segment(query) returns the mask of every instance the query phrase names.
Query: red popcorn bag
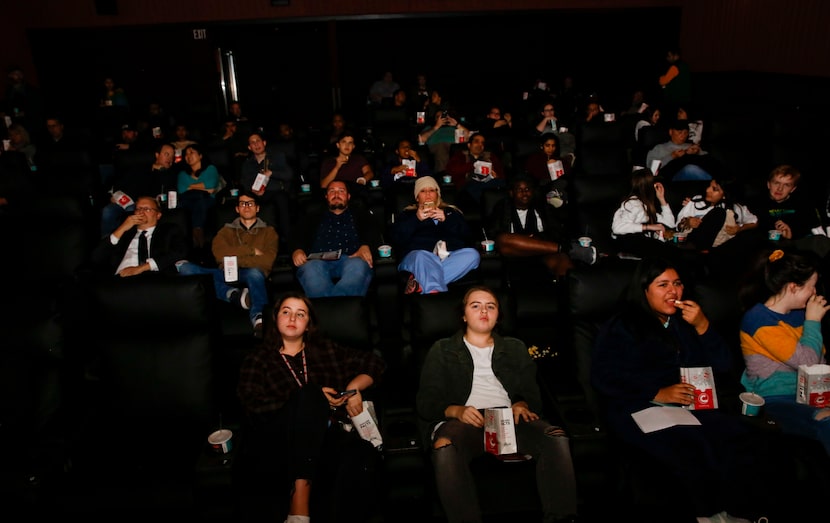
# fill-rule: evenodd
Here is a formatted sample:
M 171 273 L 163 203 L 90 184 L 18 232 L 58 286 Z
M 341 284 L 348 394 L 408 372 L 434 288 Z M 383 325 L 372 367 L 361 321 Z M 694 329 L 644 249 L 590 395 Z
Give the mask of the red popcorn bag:
M 817 407 L 827 407 L 830 403 L 830 365 L 824 364 L 814 364 L 810 365 L 800 365 L 798 369 L 798 383 L 796 399 L 797 403 L 807 404 Z
M 486 452 L 496 455 L 510 454 L 514 454 L 518 452 L 518 447 L 515 433 L 515 429 L 512 410 L 510 407 L 486 408 L 484 412 L 485 418 L 485 426 L 484 430 L 485 448 Z
M 690 410 L 718 409 L 718 401 L 712 367 L 697 367 L 681 368 L 680 373 L 681 382 L 690 384 L 695 387 L 694 396 L 694 402 L 687 407 Z

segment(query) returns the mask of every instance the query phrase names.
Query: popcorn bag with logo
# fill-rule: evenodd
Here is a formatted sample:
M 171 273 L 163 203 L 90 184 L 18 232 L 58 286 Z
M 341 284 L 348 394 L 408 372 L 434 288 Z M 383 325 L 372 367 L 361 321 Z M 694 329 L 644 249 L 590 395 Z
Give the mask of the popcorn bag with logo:
M 718 409 L 718 401 L 713 372 L 711 367 L 691 367 L 689 368 L 681 368 L 681 381 L 685 383 L 691 384 L 695 387 L 694 396 L 694 402 L 687 407 L 690 410 L 697 410 Z
M 830 403 L 830 365 L 824 364 L 815 364 L 811 365 L 799 365 L 798 372 L 797 403 L 807 404 L 817 407 L 827 407 Z
M 351 420 L 361 438 L 371 443 L 377 449 L 381 448 L 383 444 L 383 438 L 378 423 L 373 401 L 363 401 L 363 411 L 359 414 L 355 416 L 351 416 Z
M 484 435 L 486 452 L 496 455 L 513 454 L 518 452 L 518 447 L 515 433 L 515 429 L 512 410 L 510 407 L 501 407 L 497 408 L 489 408 L 484 411 L 485 420 Z

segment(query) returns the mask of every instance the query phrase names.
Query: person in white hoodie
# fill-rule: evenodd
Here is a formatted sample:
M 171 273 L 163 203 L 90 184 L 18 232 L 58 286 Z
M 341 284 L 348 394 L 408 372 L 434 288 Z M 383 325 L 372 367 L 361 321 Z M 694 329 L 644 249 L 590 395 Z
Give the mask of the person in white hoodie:
M 638 169 L 632 173 L 631 190 L 615 212 L 612 221 L 612 237 L 621 251 L 640 257 L 651 255 L 667 255 L 666 250 L 670 244 L 665 243 L 665 232 L 675 227 L 675 217 L 666 199 L 664 185 L 647 169 Z

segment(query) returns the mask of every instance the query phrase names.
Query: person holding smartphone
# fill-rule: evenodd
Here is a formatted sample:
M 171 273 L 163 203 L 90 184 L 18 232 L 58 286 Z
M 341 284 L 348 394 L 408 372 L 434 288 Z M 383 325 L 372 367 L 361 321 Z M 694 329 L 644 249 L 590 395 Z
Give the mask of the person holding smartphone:
M 404 208 L 393 224 L 393 236 L 397 251 L 404 256 L 397 270 L 410 273 L 404 289 L 405 294 L 419 293 L 423 294 L 448 291 L 448 284 L 459 279 L 478 266 L 480 262 L 480 256 L 477 250 L 468 245 L 469 231 L 467 223 L 460 209 L 441 200 L 440 186 L 432 176 L 427 176 L 417 179 L 414 185 L 415 203 Z
M 273 321 L 267 328 L 263 344 L 247 355 L 241 367 L 237 393 L 243 409 L 243 431 L 245 437 L 234 465 L 234 474 L 242 497 L 239 507 L 250 512 L 251 520 L 286 521 L 290 523 L 308 523 L 312 514 L 334 521 L 333 515 L 350 513 L 359 521 L 368 520 L 373 504 L 362 501 L 367 499 L 366 484 L 374 482 L 373 473 L 378 455 L 371 443 L 364 440 L 353 430 L 347 433 L 340 424 L 363 411 L 363 392 L 377 383 L 386 368 L 383 360 L 373 352 L 345 347 L 319 334 L 317 330 L 317 316 L 311 299 L 301 293 L 291 292 L 279 299 L 273 309 Z

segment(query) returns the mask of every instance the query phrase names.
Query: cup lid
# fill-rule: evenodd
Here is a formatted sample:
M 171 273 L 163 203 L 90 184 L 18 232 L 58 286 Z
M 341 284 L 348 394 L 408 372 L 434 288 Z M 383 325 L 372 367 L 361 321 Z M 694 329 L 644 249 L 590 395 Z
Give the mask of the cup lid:
M 212 444 L 220 444 L 225 442 L 231 439 L 232 435 L 232 431 L 227 429 L 221 429 L 212 433 L 208 438 L 208 442 Z
M 756 406 L 761 406 L 765 404 L 765 401 L 763 397 L 755 393 L 749 392 L 744 392 L 739 395 L 741 400 L 749 405 Z

